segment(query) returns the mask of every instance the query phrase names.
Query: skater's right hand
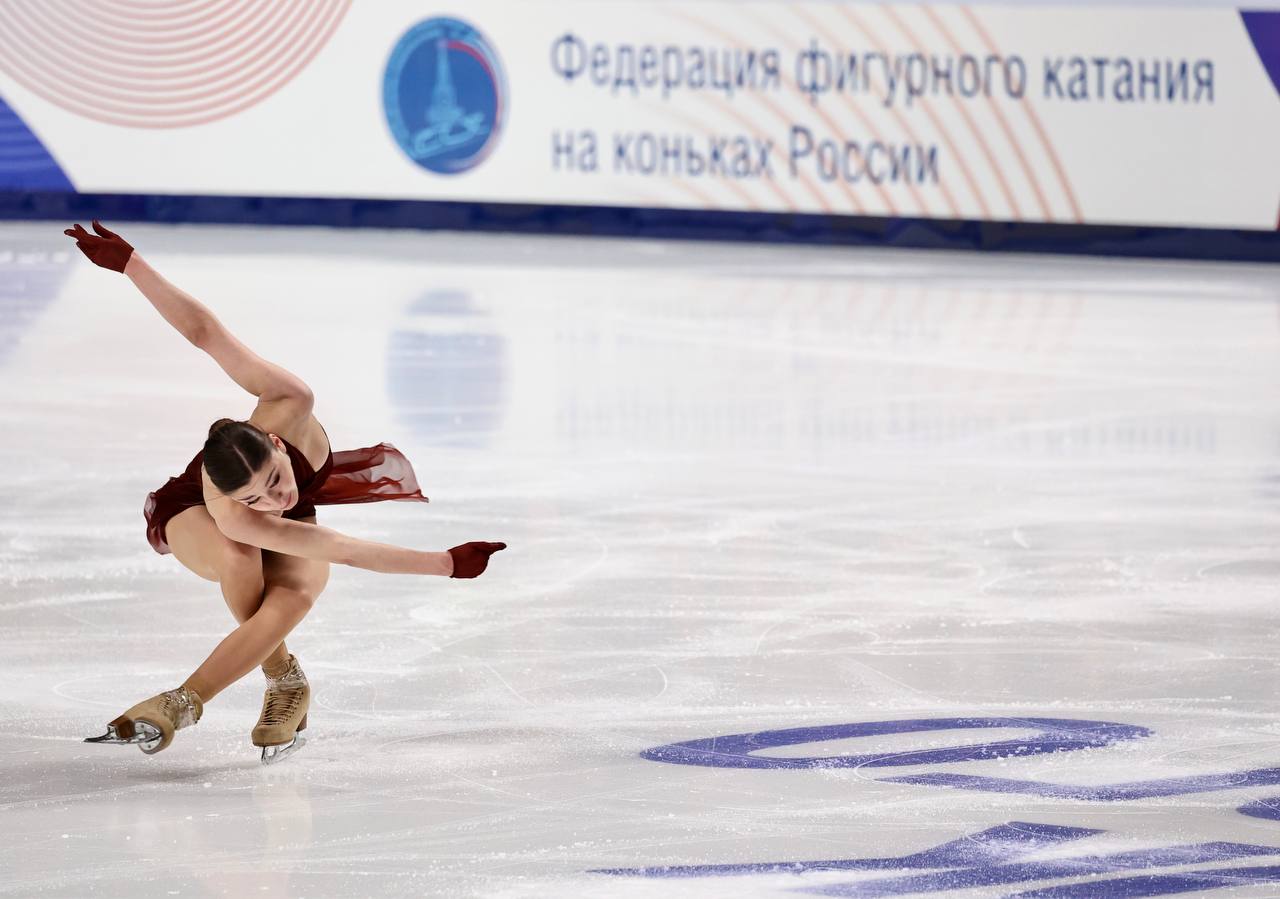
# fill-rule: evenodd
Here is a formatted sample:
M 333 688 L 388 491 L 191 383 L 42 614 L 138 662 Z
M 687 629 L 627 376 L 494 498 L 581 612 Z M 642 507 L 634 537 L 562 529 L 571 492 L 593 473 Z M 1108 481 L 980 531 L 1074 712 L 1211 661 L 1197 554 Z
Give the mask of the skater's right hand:
M 92 225 L 98 236 L 88 232 L 78 223 L 72 228 L 64 230 L 65 234 L 75 239 L 77 247 L 96 265 L 118 272 L 123 272 L 133 252 L 133 247 L 118 235 L 101 225 L 99 221 L 93 220 Z
M 485 571 L 491 555 L 506 548 L 506 544 L 499 542 L 470 542 L 452 548 L 448 550 L 453 562 L 453 571 L 450 576 L 454 578 L 475 578 Z

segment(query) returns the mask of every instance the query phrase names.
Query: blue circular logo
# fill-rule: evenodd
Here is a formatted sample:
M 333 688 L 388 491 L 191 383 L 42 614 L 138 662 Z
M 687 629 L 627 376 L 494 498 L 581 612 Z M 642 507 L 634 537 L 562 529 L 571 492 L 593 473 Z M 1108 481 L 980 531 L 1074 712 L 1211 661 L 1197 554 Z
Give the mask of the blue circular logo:
M 396 44 L 388 60 L 383 83 L 383 103 L 390 131 L 405 154 L 417 164 L 438 174 L 459 174 L 477 166 L 490 154 L 500 134 L 506 111 L 506 82 L 496 53 L 478 29 L 458 19 L 437 16 L 414 25 Z

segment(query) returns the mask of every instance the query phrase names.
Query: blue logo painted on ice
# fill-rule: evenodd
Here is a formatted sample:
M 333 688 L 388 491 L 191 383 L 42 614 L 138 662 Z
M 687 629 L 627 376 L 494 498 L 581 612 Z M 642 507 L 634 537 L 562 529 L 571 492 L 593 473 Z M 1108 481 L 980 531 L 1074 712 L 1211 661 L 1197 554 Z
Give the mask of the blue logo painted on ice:
M 489 155 L 497 141 L 504 121 L 506 100 L 505 78 L 496 53 L 478 29 L 460 20 L 443 16 L 422 21 L 406 32 L 391 52 L 383 80 L 384 109 L 391 132 L 406 155 L 420 166 L 440 174 L 459 174 L 477 166 Z
M 1131 899 L 1280 883 L 1280 864 L 1233 866 L 1185 872 L 1161 872 L 1160 868 L 1247 861 L 1258 856 L 1280 856 L 1280 847 L 1224 842 L 1173 845 L 1156 848 L 1039 858 L 1025 857 L 1057 845 L 1106 832 L 1097 829 L 1024 822 L 1010 822 L 909 856 L 715 863 L 595 869 L 594 873 L 627 877 L 666 878 L 855 872 L 882 872 L 879 878 L 801 886 L 799 893 L 867 899 L 1089 877 L 1086 882 L 1052 885 L 1006 894 L 1011 899 Z M 670 744 L 643 751 L 642 758 L 674 764 L 728 768 L 780 769 L 897 766 L 982 761 L 1104 747 L 1153 735 L 1148 728 L 1103 721 L 1039 718 L 937 718 L 868 722 L 743 733 Z M 1097 802 L 1119 802 L 1280 784 L 1280 767 L 1115 784 L 1070 785 L 959 774 L 933 773 L 878 779 L 883 782 Z M 1006 741 L 899 752 L 799 758 L 755 754 L 766 750 L 841 739 L 892 734 L 999 728 L 1036 731 L 1032 735 Z M 1280 821 L 1280 796 L 1248 802 L 1237 811 L 1253 818 Z

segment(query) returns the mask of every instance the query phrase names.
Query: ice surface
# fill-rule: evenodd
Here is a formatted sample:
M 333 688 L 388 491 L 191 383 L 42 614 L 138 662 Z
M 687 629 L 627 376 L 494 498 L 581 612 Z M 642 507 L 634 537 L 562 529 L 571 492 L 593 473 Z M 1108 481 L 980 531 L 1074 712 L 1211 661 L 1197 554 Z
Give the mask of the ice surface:
M 1261 868 L 1280 864 L 1280 821 L 1238 813 L 1239 806 L 1280 797 L 1280 781 L 1241 773 L 1280 767 L 1275 691 L 1280 623 L 1280 285 L 1275 268 L 1211 264 L 305 229 L 119 226 L 159 270 L 209 305 L 249 346 L 307 379 L 335 449 L 392 441 L 413 460 L 430 503 L 320 508 L 321 523 L 366 538 L 435 550 L 477 538 L 511 544 L 475 582 L 384 575 L 338 566 L 316 608 L 288 640 L 313 684 L 308 745 L 285 763 L 264 770 L 248 738 L 262 698 L 260 674 L 232 686 L 161 755 L 80 743 L 133 702 L 178 684 L 235 624 L 218 591 L 145 543 L 143 497 L 187 464 L 214 418 L 247 416 L 253 401 L 165 324 L 125 279 L 91 266 L 51 224 L 0 225 L 0 896 L 780 896 L 811 888 L 874 896 L 922 887 L 953 897 L 1012 895 L 1074 884 L 1078 896 L 1152 895 L 1125 878 Z M 1003 719 L 1007 727 L 847 737 L 760 752 L 783 759 L 899 754 L 1036 736 L 1025 718 L 1081 719 L 1146 727 L 1152 735 L 1082 751 L 900 766 L 754 768 L 672 765 L 640 755 L 664 744 L 770 730 L 937 718 Z M 1021 881 L 972 881 L 999 863 L 930 859 L 936 869 L 722 871 L 691 879 L 598 871 L 907 857 L 990 830 L 960 845 L 1021 847 Z M 1084 787 L 1230 774 L 1216 786 L 1180 795 L 1103 801 L 894 781 L 943 774 Z M 1049 862 L 1145 851 L 1133 872 L 1069 876 Z M 1280 896 L 1280 876 L 1213 895 Z

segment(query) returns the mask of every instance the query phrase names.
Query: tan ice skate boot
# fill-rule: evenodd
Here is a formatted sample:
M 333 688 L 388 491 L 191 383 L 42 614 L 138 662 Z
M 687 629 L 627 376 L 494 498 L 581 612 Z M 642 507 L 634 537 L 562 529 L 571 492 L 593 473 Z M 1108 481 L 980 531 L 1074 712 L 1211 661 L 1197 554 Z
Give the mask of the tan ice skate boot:
M 109 723 L 107 734 L 94 738 L 85 738 L 86 743 L 137 744 L 144 753 L 153 754 L 165 749 L 172 741 L 175 731 L 196 724 L 202 715 L 203 703 L 198 694 L 188 687 L 181 687 L 161 693 L 135 705 Z
M 305 740 L 298 733 L 306 728 L 310 697 L 309 684 L 295 656 L 291 654 L 278 670 L 267 672 L 267 687 L 259 720 L 252 732 L 252 744 L 263 748 L 261 759 L 264 764 L 273 763 L 305 744 Z

